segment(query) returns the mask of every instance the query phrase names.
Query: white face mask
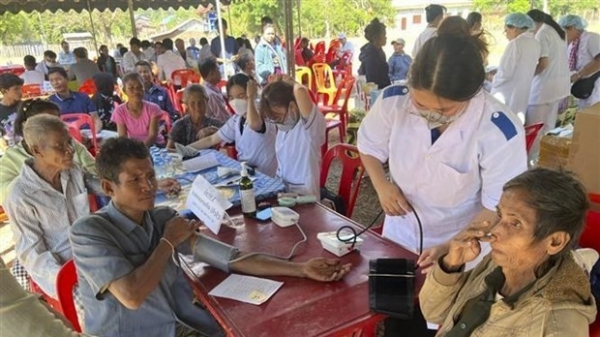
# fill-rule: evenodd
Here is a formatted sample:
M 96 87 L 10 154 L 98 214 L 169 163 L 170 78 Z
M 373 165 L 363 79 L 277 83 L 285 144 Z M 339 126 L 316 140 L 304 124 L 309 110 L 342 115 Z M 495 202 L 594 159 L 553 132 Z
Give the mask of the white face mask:
M 241 116 L 245 116 L 247 112 L 248 103 L 246 99 L 241 99 L 235 98 L 237 99 L 234 99 L 229 102 L 236 115 Z
M 292 113 L 288 111 L 287 117 L 283 123 L 277 125 L 278 130 L 281 131 L 286 132 L 291 130 L 295 127 L 299 120 L 299 118 L 294 118 Z
M 429 129 L 435 129 L 441 126 L 454 122 L 460 114 L 460 113 L 453 116 L 446 116 L 436 111 L 428 110 L 417 110 L 418 115 L 426 120 Z

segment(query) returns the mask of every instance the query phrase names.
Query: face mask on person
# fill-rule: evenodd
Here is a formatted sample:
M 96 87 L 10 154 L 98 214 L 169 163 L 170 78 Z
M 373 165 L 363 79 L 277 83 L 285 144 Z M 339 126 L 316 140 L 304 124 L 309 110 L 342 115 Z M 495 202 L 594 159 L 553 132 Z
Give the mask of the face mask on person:
M 241 116 L 245 116 L 247 112 L 248 103 L 247 100 L 237 98 L 230 101 L 230 105 L 234 111 L 236 115 Z
M 427 110 L 417 110 L 417 114 L 421 117 L 425 119 L 427 123 L 429 129 L 432 130 L 437 128 L 451 123 L 455 121 L 460 115 L 460 113 L 452 116 L 446 116 L 437 111 Z
M 294 114 L 290 111 L 288 110 L 287 116 L 283 123 L 278 123 L 277 126 L 278 130 L 281 131 L 286 132 L 291 130 L 295 127 L 299 120 L 298 116 L 294 117 Z

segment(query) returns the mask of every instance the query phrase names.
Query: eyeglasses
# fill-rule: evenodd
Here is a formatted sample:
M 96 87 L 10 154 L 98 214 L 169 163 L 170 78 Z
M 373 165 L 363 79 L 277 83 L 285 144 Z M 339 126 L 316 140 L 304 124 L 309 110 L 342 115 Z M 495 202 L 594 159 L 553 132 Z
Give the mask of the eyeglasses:
M 288 108 L 283 116 L 283 117 L 275 119 L 270 118 L 268 117 L 264 119 L 270 123 L 275 124 L 283 124 L 286 120 L 290 109 Z

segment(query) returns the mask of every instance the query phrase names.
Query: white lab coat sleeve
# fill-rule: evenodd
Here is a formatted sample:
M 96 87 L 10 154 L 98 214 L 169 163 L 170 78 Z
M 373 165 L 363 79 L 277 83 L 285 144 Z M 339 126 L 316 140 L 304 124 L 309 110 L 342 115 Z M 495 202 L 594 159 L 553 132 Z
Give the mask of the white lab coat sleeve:
M 482 190 L 481 197 L 483 206 L 488 209 L 494 211 L 499 202 L 504 184 L 516 176 L 527 170 L 527 154 L 525 140 L 525 131 L 519 119 L 505 106 L 483 120 L 484 126 L 481 130 L 478 149 L 480 158 L 480 171 L 482 183 Z
M 493 84 L 493 88 L 496 88 L 509 81 L 515 76 L 515 72 L 517 67 L 518 57 L 518 52 L 516 44 L 513 40 L 512 43 L 508 44 L 502 56 L 498 70 L 498 71 L 494 78 Z
M 591 35 L 589 39 L 587 39 L 587 51 L 592 58 L 596 57 L 595 56 L 600 54 L 600 35 L 594 34 L 595 35 Z
M 547 30 L 543 30 L 536 38 L 537 39 L 540 45 L 541 49 L 541 53 L 540 58 L 549 57 L 550 55 L 551 37 Z
M 358 148 L 361 153 L 375 157 L 381 162 L 386 162 L 389 156 L 389 145 L 391 132 L 394 122 L 394 115 L 399 113 L 398 108 L 402 106 L 402 100 L 395 96 L 385 98 L 385 91 L 394 87 L 386 87 L 361 123 L 358 133 L 358 137 L 357 144 Z

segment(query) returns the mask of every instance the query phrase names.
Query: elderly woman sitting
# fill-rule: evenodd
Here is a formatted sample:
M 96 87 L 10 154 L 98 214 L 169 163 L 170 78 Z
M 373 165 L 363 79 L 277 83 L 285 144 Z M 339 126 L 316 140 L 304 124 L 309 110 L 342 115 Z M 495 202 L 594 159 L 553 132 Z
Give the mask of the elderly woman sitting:
M 25 161 L 4 205 L 10 219 L 16 242 L 15 249 L 18 261 L 23 265 L 31 277 L 48 296 L 56 298 L 55 280 L 58 272 L 64 263 L 72 257 L 68 234 L 71 224 L 79 218 L 89 214 L 88 190 L 86 187 L 83 170 L 74 162 L 74 144 L 67 127 L 58 117 L 47 114 L 41 114 L 29 118 L 24 127 L 24 138 L 33 157 Z
M 208 104 L 208 94 L 202 85 L 191 85 L 186 88 L 184 92 L 183 100 L 186 110 L 185 116 L 181 119 L 175 122 L 170 133 L 167 148 L 175 149 L 175 143 L 186 145 L 190 144 L 196 141 L 214 134 L 224 124 L 220 121 L 206 116 Z
M 474 224 L 452 239 L 449 252 L 440 258 L 433 270 L 428 276 L 420 294 L 421 310 L 428 321 L 442 324 L 436 336 L 588 336 L 588 325 L 595 320 L 596 309 L 590 288 L 590 282 L 585 272 L 574 260 L 570 249 L 576 244 L 583 229 L 588 203 L 584 189 L 578 181 L 569 174 L 545 169 L 534 169 L 514 178 L 505 185 L 501 199 L 497 208 L 500 221 L 496 224 Z M 481 241 L 491 242 L 492 251 L 475 269 L 467 272 L 463 271 L 465 263 L 475 260 L 481 252 Z

